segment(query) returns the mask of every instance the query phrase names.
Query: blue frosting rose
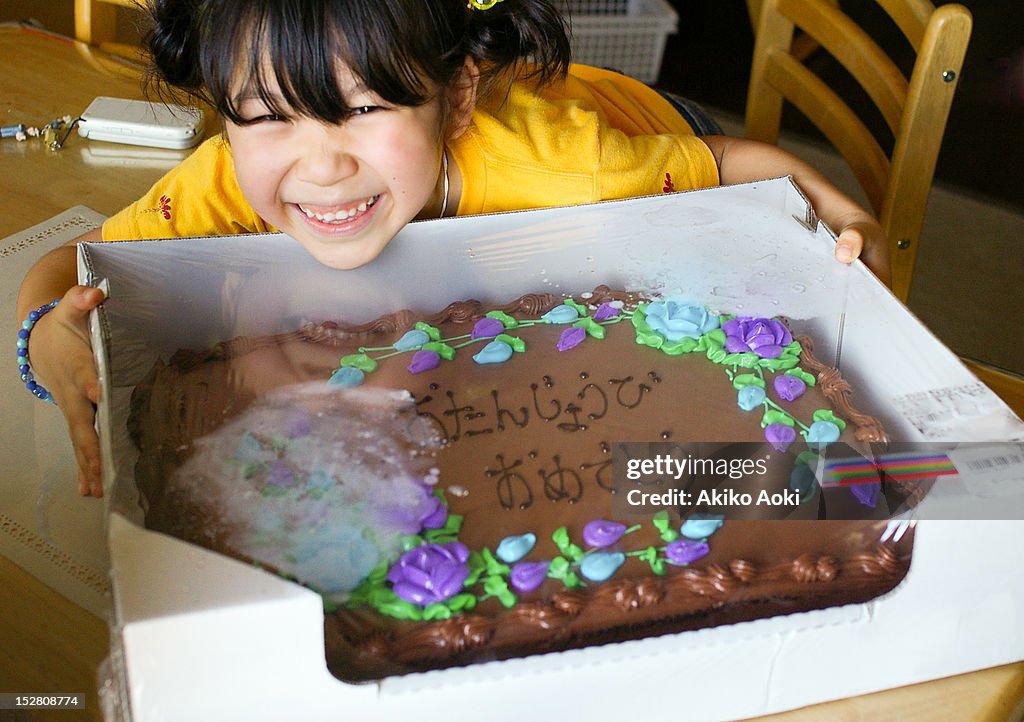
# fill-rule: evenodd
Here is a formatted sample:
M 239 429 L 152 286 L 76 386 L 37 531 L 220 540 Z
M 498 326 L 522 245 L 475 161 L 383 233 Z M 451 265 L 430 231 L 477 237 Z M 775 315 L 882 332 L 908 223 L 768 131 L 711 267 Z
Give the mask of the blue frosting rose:
M 675 342 L 687 338 L 697 339 L 709 331 L 719 328 L 719 317 L 710 313 L 701 305 L 684 301 L 669 301 L 652 302 L 647 306 L 645 314 L 647 323 L 651 328 L 669 341 Z

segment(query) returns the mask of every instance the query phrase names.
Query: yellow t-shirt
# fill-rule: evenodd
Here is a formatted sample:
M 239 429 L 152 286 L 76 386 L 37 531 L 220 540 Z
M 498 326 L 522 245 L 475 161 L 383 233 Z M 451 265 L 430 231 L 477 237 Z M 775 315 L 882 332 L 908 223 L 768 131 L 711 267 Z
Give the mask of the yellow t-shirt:
M 522 83 L 514 83 L 507 97 L 479 104 L 465 133 L 450 143 L 449 149 L 462 174 L 463 186 L 457 214 L 464 215 L 585 203 L 718 185 L 719 179 L 714 156 L 667 100 L 640 82 L 612 72 L 578 65 L 571 67 L 568 78 L 537 91 Z M 248 204 L 238 186 L 229 144 L 220 134 L 206 141 L 191 155 L 157 182 L 143 197 L 103 223 L 103 240 L 202 236 L 274 231 Z

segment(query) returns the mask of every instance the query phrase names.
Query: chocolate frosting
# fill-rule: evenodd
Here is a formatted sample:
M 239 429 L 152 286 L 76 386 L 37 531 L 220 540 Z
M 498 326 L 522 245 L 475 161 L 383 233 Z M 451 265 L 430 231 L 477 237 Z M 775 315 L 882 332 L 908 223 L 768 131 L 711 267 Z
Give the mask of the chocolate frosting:
M 735 394 L 722 369 L 693 353 L 674 358 L 635 343 L 629 323 L 608 327 L 607 339 L 562 354 L 554 349 L 560 326 L 535 326 L 520 332 L 529 350 L 500 367 L 478 367 L 463 351 L 431 373 L 410 375 L 401 359 L 384 362 L 367 383 L 411 391 L 420 414 L 445 441 L 437 460 L 451 511 L 466 517 L 460 539 L 471 548 L 494 547 L 504 535 L 531 531 L 547 541 L 555 528 L 565 525 L 576 539 L 583 523 L 611 513 L 611 443 L 622 439 L 687 441 L 761 441 L 757 419 L 736 409 Z M 630 558 L 612 580 L 571 589 L 549 580 L 507 610 L 494 598 L 450 619 L 416 623 L 386 618 L 371 609 L 339 609 L 326 616 L 327 665 L 340 679 L 357 680 L 674 632 L 871 599 L 894 588 L 909 568 L 913 532 L 896 543 L 878 544 L 885 520 L 851 522 L 785 521 L 729 521 L 708 540 L 712 553 L 690 566 L 670 567 L 662 577 L 638 560 Z M 234 338 L 205 351 L 179 352 L 166 365 L 160 363 L 134 393 L 131 426 L 140 446 L 139 486 L 150 505 L 147 524 L 230 554 L 234 551 L 206 532 L 209 510 L 182 508 L 180 496 L 170 504 L 165 482 L 192 452 L 193 441 L 239 413 L 270 388 L 295 381 L 326 380 L 342 355 L 364 347 L 389 345 L 420 319 L 439 327 L 445 339 L 469 333 L 469 326 L 493 309 L 523 319 L 534 319 L 564 300 L 552 294 L 528 294 L 500 307 L 461 300 L 430 316 L 402 310 L 365 324 L 319 323 L 274 336 Z M 816 377 L 818 386 L 793 405 L 803 415 L 825 406 L 849 422 L 848 438 L 882 443 L 888 439 L 879 421 L 855 408 L 849 383 L 814 356 L 812 339 L 801 335 L 801 367 Z M 602 286 L 576 300 L 593 308 L 609 300 L 635 305 L 643 297 Z M 659 542 L 652 532 L 636 532 L 638 548 Z

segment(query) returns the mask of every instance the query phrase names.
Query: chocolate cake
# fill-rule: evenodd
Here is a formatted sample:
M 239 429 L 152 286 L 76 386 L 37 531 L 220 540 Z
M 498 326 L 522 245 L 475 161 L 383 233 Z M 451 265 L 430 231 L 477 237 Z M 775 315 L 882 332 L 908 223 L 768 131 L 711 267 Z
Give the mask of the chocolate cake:
M 843 521 L 819 521 L 826 495 L 804 468 L 824 444 L 885 443 L 882 424 L 853 407 L 848 383 L 813 357 L 813 344 L 778 319 L 721 316 L 681 300 L 654 300 L 602 287 L 576 298 L 529 294 L 499 308 L 461 300 L 433 316 L 401 311 L 359 326 L 323 322 L 265 338 L 234 338 L 211 349 L 181 352 L 157 366 L 135 391 L 130 425 L 141 451 L 135 477 L 147 505 L 147 526 L 268 568 L 314 589 L 324 596 L 327 666 L 342 680 L 360 680 L 651 636 L 869 600 L 894 589 L 909 568 L 913 534 L 882 542 L 889 510 L 879 493 L 835 491 L 828 504 L 861 510 Z M 742 443 L 742 455 L 759 470 L 717 482 L 717 490 L 775 497 L 769 513 L 723 512 L 722 503 L 633 508 L 624 499 L 640 486 L 613 474 L 613 458 L 623 442 L 656 442 L 682 458 Z

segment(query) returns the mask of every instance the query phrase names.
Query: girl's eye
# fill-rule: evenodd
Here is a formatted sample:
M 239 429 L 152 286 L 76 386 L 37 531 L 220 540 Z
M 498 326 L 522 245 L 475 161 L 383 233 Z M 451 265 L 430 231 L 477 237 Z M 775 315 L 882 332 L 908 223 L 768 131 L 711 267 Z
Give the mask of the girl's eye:
M 289 119 L 283 115 L 271 114 L 260 115 L 246 121 L 247 124 L 255 124 L 271 122 L 285 122 Z
M 382 106 L 361 106 L 353 109 L 352 114 L 354 116 L 358 116 L 363 115 L 382 110 Z

